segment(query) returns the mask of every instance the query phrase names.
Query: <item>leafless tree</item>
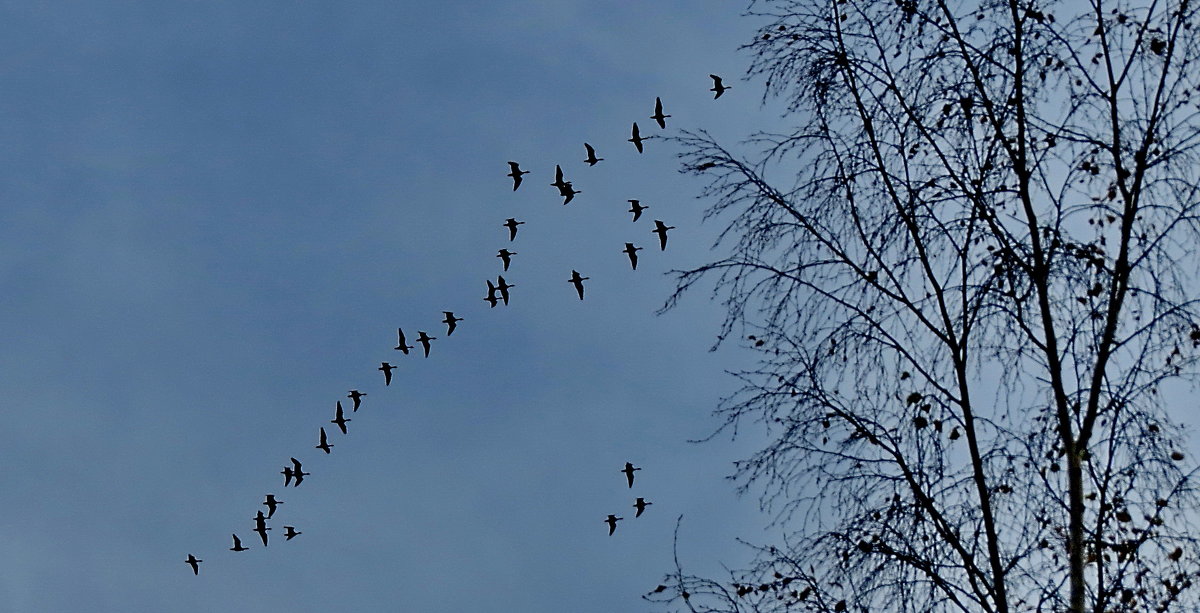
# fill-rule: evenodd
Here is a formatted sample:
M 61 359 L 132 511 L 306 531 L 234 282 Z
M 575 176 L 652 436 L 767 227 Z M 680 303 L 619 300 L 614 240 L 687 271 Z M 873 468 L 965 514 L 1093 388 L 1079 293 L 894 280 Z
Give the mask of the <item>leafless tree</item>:
M 681 136 L 685 170 L 708 178 L 709 216 L 724 223 L 715 262 L 679 274 L 679 287 L 665 308 L 704 279 L 729 309 L 720 340 L 734 337 L 762 353 L 760 368 L 740 374 L 745 388 L 719 406 L 723 433 L 759 423 L 768 442 L 732 474 L 743 491 L 755 491 L 779 528 L 780 542 L 756 546 L 756 562 L 723 578 L 696 577 L 678 569 L 648 599 L 691 611 L 1200 611 L 1192 581 L 1200 567 L 1200 553 L 1190 532 L 1198 502 L 1180 425 L 1170 411 L 1195 379 L 1200 338 L 1196 247 L 1200 242 L 1198 10 L 1189 1 L 1107 2 L 894 0 L 755 0 L 747 11 L 767 22 L 750 45 L 752 77 L 766 81 L 766 98 L 781 97 L 797 127 L 753 137 L 739 154 L 700 131 Z

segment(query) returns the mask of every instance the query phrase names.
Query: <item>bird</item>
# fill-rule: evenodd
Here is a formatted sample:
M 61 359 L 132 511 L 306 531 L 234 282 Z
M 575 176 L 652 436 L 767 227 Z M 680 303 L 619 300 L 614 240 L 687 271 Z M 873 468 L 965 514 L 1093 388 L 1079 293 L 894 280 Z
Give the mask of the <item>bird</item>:
M 297 488 L 302 481 L 304 476 L 310 475 L 312 473 L 303 472 L 301 463 L 294 458 L 290 458 L 293 465 L 293 475 L 295 479 L 295 485 Z
M 644 206 L 640 204 L 640 200 L 635 199 L 631 199 L 627 201 L 631 203 L 631 209 L 630 207 L 629 212 L 633 213 L 633 217 L 632 221 L 635 222 L 640 218 L 642 212 L 650 207 Z
M 266 532 L 272 529 L 266 526 L 266 517 L 264 517 L 262 511 L 260 510 L 255 518 L 256 526 L 253 531 L 258 532 L 265 548 L 268 544 L 268 537 Z
M 285 466 L 281 472 L 285 477 L 285 487 L 289 486 L 293 478 L 294 473 L 291 467 Z
M 366 396 L 366 393 L 362 393 L 357 390 L 349 390 L 349 393 L 347 397 L 353 399 L 353 411 L 356 412 L 361 404 L 361 397 Z
M 511 261 L 511 256 L 516 255 L 518 252 L 512 252 L 506 249 L 499 249 L 497 257 L 501 258 L 503 263 L 503 270 L 508 271 Z
M 451 335 L 456 328 L 457 321 L 463 321 L 463 318 L 456 318 L 452 312 L 448 311 L 443 311 L 445 318 L 441 322 L 447 324 L 448 329 L 447 336 Z
M 626 140 L 633 143 L 639 153 L 644 153 L 643 144 L 643 141 L 654 137 L 642 137 L 637 123 L 634 121 L 632 128 L 632 138 Z
M 666 226 L 661 220 L 655 220 L 655 229 L 651 232 L 658 234 L 660 242 L 660 250 L 665 250 L 667 239 L 667 231 L 676 227 L 672 226 Z
M 232 534 L 233 542 L 234 546 L 230 548 L 231 551 L 240 552 L 245 551 L 249 549 L 248 547 L 243 547 L 239 538 L 236 534 Z
M 515 284 L 507 284 L 502 276 L 498 276 L 498 280 L 496 287 L 499 291 L 504 304 L 507 306 L 509 302 L 509 294 L 508 290 L 513 287 L 515 287 Z
M 642 469 L 639 467 L 634 467 L 631 462 L 626 462 L 624 469 L 619 472 L 626 474 L 629 488 L 633 488 L 632 487 L 634 480 L 634 472 Z
M 425 331 L 419 331 L 419 336 L 417 340 L 423 346 L 424 352 L 424 357 L 428 358 L 430 349 L 430 343 L 432 340 L 436 340 L 437 337 L 431 337 L 427 335 Z
M 268 513 L 267 518 L 271 518 L 276 510 L 278 505 L 283 504 L 283 501 L 276 500 L 274 494 L 266 494 L 265 500 L 262 504 L 268 507 L 269 512 Z
M 560 195 L 564 197 L 564 206 L 572 200 L 576 194 L 583 193 L 579 190 L 574 190 L 572 182 L 566 182 L 560 189 Z
M 611 536 L 615 531 L 616 526 L 616 522 L 624 519 L 625 518 L 618 517 L 610 513 L 604 521 L 606 523 L 609 525 L 609 535 Z
M 409 350 L 414 347 L 406 344 L 406 339 L 404 334 L 402 328 L 398 328 L 398 345 L 393 349 L 400 351 L 405 355 L 409 355 Z
M 516 191 L 522 181 L 522 175 L 529 174 L 530 171 L 523 171 L 519 168 L 519 164 L 517 162 L 509 161 L 508 163 L 510 167 L 510 172 L 507 176 L 512 177 L 513 181 L 513 191 Z
M 376 369 L 383 372 L 385 377 L 385 386 L 389 386 L 392 379 L 392 371 L 397 367 L 391 365 L 387 362 L 382 362 L 381 368 Z
M 635 247 L 633 243 L 626 242 L 624 251 L 628 256 L 633 270 L 636 270 L 638 259 L 636 252 L 644 248 L 639 247 Z
M 649 117 L 656 121 L 661 129 L 665 129 L 665 118 L 672 116 L 670 115 L 664 115 L 662 111 L 663 111 L 661 99 L 660 97 L 656 97 L 655 108 L 655 114 Z
M 517 233 L 517 226 L 525 224 L 526 222 L 516 220 L 515 218 L 507 218 L 503 226 L 509 229 L 510 237 L 510 243 L 514 240 Z
M 550 185 L 559 189 L 561 193 L 563 190 L 569 183 L 565 182 L 563 172 L 560 165 L 556 165 L 555 170 L 555 181 L 552 183 Z
M 640 517 L 643 513 L 646 507 L 652 505 L 653 503 L 647 501 L 642 497 L 638 497 L 633 505 L 636 510 L 635 518 Z
M 490 303 L 491 308 L 495 308 L 499 300 L 496 296 L 496 288 L 494 284 L 489 280 L 487 280 L 488 290 L 488 295 L 483 299 Z
M 585 142 L 584 145 L 587 152 L 587 159 L 584 160 L 585 163 L 589 164 L 589 166 L 593 166 L 600 161 L 604 161 L 604 158 L 597 158 L 593 147 L 589 144 Z
M 194 574 L 198 576 L 198 564 L 204 561 L 196 558 L 189 552 L 187 560 L 184 561 L 191 566 Z
M 340 401 L 336 401 L 335 418 L 329 422 L 337 425 L 343 434 L 347 434 L 346 423 L 352 420 L 344 418 L 343 412 L 343 408 Z
M 572 277 L 567 281 L 574 285 L 577 291 L 580 300 L 583 300 L 584 292 L 583 281 L 589 279 L 589 277 L 583 277 L 576 271 L 572 269 Z
M 294 526 L 284 526 L 286 532 L 285 533 L 286 540 L 290 540 L 294 537 L 304 533 L 295 530 Z
M 327 454 L 329 454 L 332 446 L 336 446 L 327 442 L 327 435 L 325 429 L 322 427 L 320 427 L 320 442 L 315 448 L 321 449 Z
M 714 100 L 718 98 L 727 90 L 732 88 L 729 86 L 723 86 L 722 79 L 719 75 L 711 74 L 709 75 L 713 82 L 714 87 L 709 90 L 715 92 Z

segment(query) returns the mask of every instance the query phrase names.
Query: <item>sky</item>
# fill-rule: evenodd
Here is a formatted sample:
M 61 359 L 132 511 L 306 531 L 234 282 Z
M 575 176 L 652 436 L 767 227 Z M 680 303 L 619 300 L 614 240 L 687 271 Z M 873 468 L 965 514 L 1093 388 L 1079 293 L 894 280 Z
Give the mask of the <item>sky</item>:
M 733 342 L 713 351 L 722 308 L 699 290 L 664 315 L 654 315 L 674 287 L 668 272 L 712 260 L 716 224 L 701 224 L 700 183 L 678 174 L 675 144 L 652 138 L 641 155 L 626 141 L 633 120 L 650 136 L 704 127 L 731 144 L 780 117 L 760 107 L 761 87 L 742 79 L 749 57 L 738 50 L 757 26 L 734 0 L 363 2 L 349 4 L 224 1 L 189 3 L 90 0 L 49 3 L 0 2 L 0 382 L 6 425 L 0 465 L 0 611 L 263 610 L 608 612 L 654 610 L 639 598 L 672 570 L 672 533 L 681 514 L 679 555 L 687 570 L 712 575 L 747 558 L 737 538 L 761 542 L 771 535 L 754 499 L 737 497 L 725 476 L 755 445 L 754 433 L 693 445 L 719 424 L 710 411 L 738 385 L 726 371 L 752 366 L 753 353 Z M 511 305 L 488 309 L 485 280 L 502 273 L 496 250 L 513 249 Z M 429 358 L 394 352 L 396 327 L 436 336 Z M 266 492 L 281 499 L 266 549 L 251 530 Z M 557 163 L 581 193 L 566 207 L 550 184 Z M 299 488 L 284 488 L 280 472 L 294 456 L 312 473 Z M 531 172 L 515 193 L 506 174 L 509 159 Z M 329 421 L 339 399 L 352 419 L 344 436 Z M 674 226 L 664 252 L 651 232 L 655 218 Z M 657 95 L 671 116 L 664 132 L 649 119 Z M 634 272 L 621 250 L 627 240 L 645 248 Z M 713 101 L 709 73 L 721 74 L 733 89 Z M 465 319 L 449 339 L 440 321 L 446 309 Z M 567 282 L 573 269 L 588 277 L 584 301 Z M 631 489 L 619 471 L 627 460 L 643 468 Z M 323 425 L 335 447 L 328 457 L 313 447 Z M 511 244 L 501 223 L 510 216 L 526 221 Z M 626 210 L 632 197 L 651 207 L 636 224 Z M 606 160 L 593 167 L 583 164 L 585 140 Z M 359 412 L 349 413 L 348 389 L 367 392 Z M 376 369 L 383 360 L 399 366 L 390 387 Z M 611 512 L 626 518 L 611 538 L 602 520 Z M 630 506 L 638 495 L 654 503 L 639 519 Z M 197 577 L 183 561 L 189 552 L 204 560 Z M 231 553 L 231 532 L 252 549 Z M 285 524 L 304 534 L 284 543 Z

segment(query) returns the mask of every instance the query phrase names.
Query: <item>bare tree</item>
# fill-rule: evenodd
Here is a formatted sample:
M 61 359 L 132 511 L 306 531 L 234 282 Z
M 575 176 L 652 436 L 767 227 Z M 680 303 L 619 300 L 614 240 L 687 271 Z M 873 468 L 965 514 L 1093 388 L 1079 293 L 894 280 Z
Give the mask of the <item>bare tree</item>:
M 727 223 L 716 248 L 726 257 L 680 274 L 670 305 L 704 278 L 729 310 L 719 342 L 735 334 L 761 352 L 760 368 L 740 374 L 746 386 L 718 409 L 726 433 L 757 421 L 768 434 L 762 450 L 734 466 L 740 489 L 756 492 L 781 531 L 780 543 L 756 546 L 756 563 L 725 578 L 696 577 L 677 569 L 648 599 L 698 611 L 1200 611 L 1192 580 L 1200 569 L 1200 552 L 1188 531 L 1199 501 L 1181 449 L 1182 429 L 1168 412 L 1167 392 L 1194 383 L 1200 339 L 1196 245 L 1200 244 L 1197 96 L 1200 79 L 1197 9 L 1187 1 L 1102 2 L 895 0 L 755 0 L 747 12 L 768 22 L 750 45 L 752 77 L 765 79 L 766 95 L 784 98 L 798 128 L 754 136 L 751 155 L 734 154 L 703 131 L 682 136 L 684 170 L 708 177 L 709 216 Z

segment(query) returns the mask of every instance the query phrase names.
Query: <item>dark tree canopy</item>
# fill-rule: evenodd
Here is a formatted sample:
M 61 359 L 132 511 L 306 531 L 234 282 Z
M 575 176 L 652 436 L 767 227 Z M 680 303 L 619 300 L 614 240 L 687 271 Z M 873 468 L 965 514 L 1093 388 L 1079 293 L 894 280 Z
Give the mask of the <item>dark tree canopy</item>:
M 747 12 L 766 22 L 750 44 L 751 76 L 765 82 L 766 96 L 784 99 L 795 128 L 753 136 L 749 154 L 736 153 L 701 131 L 682 136 L 684 170 L 707 177 L 708 216 L 724 223 L 716 262 L 682 273 L 669 306 L 695 284 L 708 281 L 729 310 L 721 338 L 742 337 L 763 356 L 759 368 L 741 374 L 745 387 L 717 410 L 727 432 L 757 421 L 768 435 L 760 451 L 735 465 L 740 488 L 758 493 L 782 534 L 778 543 L 757 546 L 756 564 L 717 579 L 675 572 L 649 599 L 692 611 L 1200 611 L 1192 581 L 1200 570 L 1200 552 L 1191 533 L 1198 501 L 1174 406 L 1196 376 L 1200 326 L 1197 246 L 1200 242 L 1198 10 L 1188 2 L 951 2 L 927 0 L 757 0 Z

